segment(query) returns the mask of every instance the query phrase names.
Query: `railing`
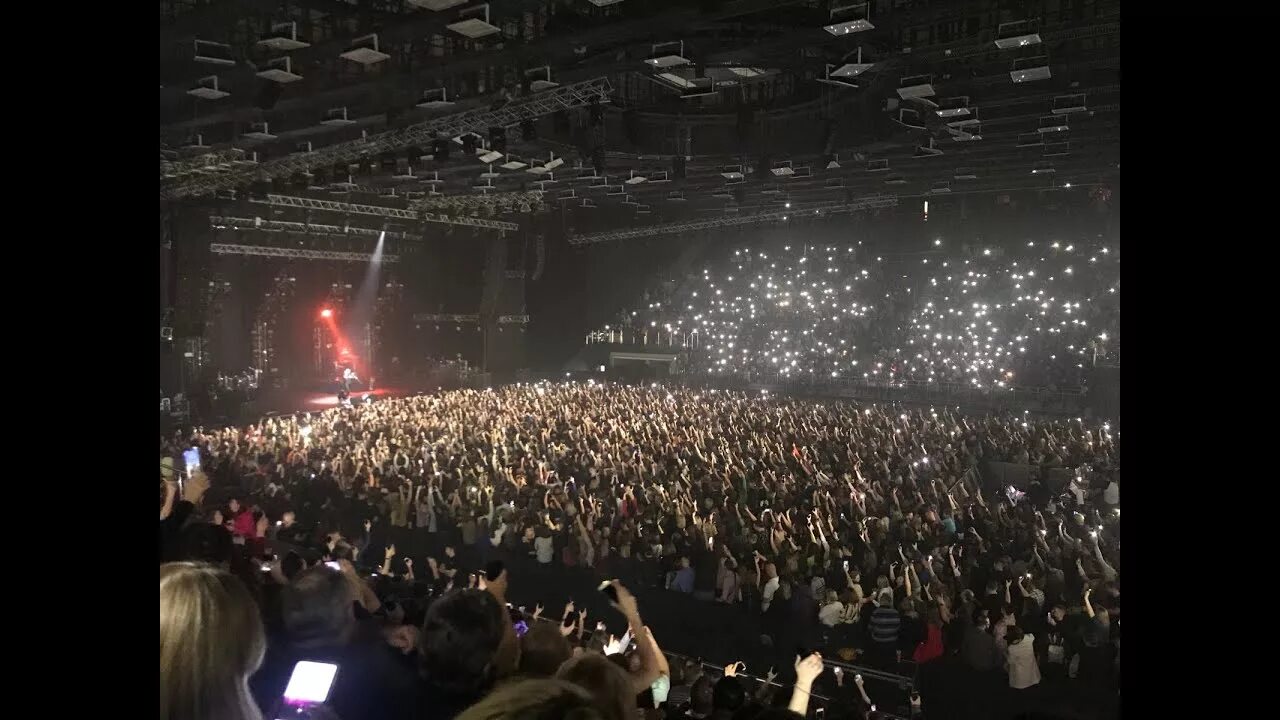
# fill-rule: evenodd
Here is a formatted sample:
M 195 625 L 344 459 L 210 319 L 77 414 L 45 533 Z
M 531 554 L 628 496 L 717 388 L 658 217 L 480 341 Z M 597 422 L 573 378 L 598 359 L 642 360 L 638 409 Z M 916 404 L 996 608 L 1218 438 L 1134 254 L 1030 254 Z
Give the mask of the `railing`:
M 838 669 L 847 675 L 846 683 L 853 684 L 855 676 L 863 676 L 864 680 L 882 683 L 895 687 L 905 696 L 915 688 L 914 678 L 866 666 L 862 666 L 823 657 L 823 667 L 832 670 Z M 700 665 L 708 677 L 723 677 L 724 666 L 663 649 L 662 653 L 672 667 L 693 663 Z M 735 672 L 735 677 L 748 683 L 748 692 L 754 695 L 762 685 L 771 685 L 779 689 L 791 688 L 795 683 L 783 683 L 744 671 Z M 833 705 L 839 700 L 815 691 L 810 691 L 809 715 L 821 717 L 817 711 Z M 558 622 L 554 619 L 540 616 L 536 618 L 524 607 L 514 609 L 524 617 L 527 623 L 538 622 Z M 581 639 L 584 645 L 588 644 L 599 631 L 594 628 L 584 628 L 585 637 Z M 879 715 L 888 720 L 905 720 L 904 716 L 880 710 Z M 909 708 L 902 708 L 909 712 Z
M 679 331 L 669 331 L 664 328 L 652 328 L 640 330 L 617 328 L 589 333 L 584 337 L 584 343 L 588 345 L 601 344 L 648 347 L 695 348 L 699 347 L 698 333 L 687 333 Z

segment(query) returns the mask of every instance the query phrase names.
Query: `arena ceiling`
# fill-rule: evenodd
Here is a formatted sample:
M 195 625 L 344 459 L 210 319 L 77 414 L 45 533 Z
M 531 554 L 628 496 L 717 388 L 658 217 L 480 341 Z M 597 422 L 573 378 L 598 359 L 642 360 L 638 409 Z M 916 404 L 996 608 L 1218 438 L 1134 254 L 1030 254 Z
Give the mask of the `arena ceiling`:
M 266 194 L 325 201 L 276 203 L 276 212 L 327 223 L 349 205 L 388 207 L 383 219 L 413 225 L 413 213 L 450 213 L 519 224 L 533 214 L 559 210 L 577 227 L 610 230 L 782 211 L 874 204 L 879 199 L 1078 189 L 1113 182 L 1119 173 L 1119 0 L 948 1 L 752 0 L 495 0 L 487 4 L 454 0 L 177 0 L 161 3 L 161 196 L 169 200 L 216 201 L 223 215 L 249 215 Z

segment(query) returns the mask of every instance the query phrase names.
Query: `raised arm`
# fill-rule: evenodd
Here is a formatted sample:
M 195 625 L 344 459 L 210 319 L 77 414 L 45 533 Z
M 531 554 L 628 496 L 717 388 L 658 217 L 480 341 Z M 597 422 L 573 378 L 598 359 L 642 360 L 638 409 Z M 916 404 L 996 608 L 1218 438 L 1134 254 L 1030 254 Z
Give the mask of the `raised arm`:
M 649 688 L 663 673 L 666 662 L 639 615 L 636 598 L 615 579 L 612 584 L 617 593 L 618 600 L 614 605 L 625 617 L 634 637 L 639 638 L 648 637 L 648 641 L 637 642 L 637 651 L 641 661 L 641 667 L 637 673 L 632 674 L 634 692 L 638 694 Z
M 802 717 L 807 715 L 812 685 L 814 681 L 823 670 L 822 656 L 816 652 L 802 659 L 797 655 L 795 669 L 797 678 L 790 701 L 787 708 Z

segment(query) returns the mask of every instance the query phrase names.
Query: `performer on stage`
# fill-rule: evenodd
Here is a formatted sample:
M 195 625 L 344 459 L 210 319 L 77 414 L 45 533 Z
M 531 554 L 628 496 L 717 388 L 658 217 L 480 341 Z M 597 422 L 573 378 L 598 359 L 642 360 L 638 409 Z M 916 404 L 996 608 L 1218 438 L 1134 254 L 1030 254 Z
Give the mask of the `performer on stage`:
M 347 367 L 342 370 L 341 382 L 343 391 L 349 393 L 352 382 L 360 382 L 359 378 L 352 368 Z

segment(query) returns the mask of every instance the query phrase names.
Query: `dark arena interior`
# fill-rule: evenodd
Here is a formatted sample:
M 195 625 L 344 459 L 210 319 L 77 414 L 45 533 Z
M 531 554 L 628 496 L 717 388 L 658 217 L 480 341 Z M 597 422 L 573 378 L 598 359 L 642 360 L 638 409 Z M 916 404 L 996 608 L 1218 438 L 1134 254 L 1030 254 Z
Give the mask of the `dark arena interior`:
M 903 718 L 919 720 L 1098 719 L 1120 717 L 1120 5 L 1106 0 L 162 0 L 160 18 L 160 720 L 361 720 Z

